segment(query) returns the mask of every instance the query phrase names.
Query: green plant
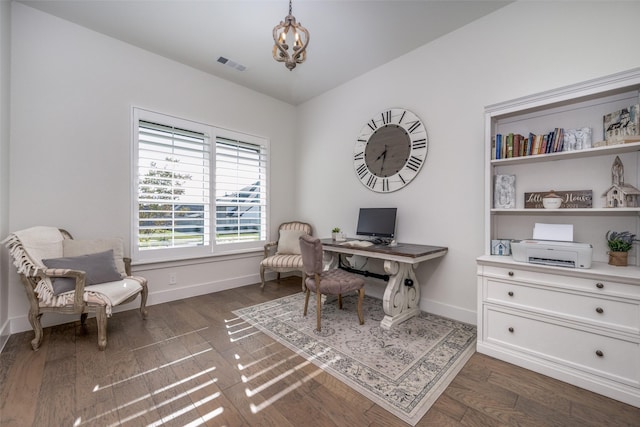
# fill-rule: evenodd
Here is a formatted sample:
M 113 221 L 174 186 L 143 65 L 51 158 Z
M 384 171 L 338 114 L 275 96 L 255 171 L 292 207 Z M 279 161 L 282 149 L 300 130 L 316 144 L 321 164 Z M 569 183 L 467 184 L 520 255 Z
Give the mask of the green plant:
M 628 231 L 621 232 L 611 231 L 611 230 L 606 233 L 606 237 L 609 249 L 615 252 L 627 252 L 631 250 L 633 246 L 633 243 L 639 241 L 635 239 L 636 235 Z
M 340 227 L 335 227 L 332 229 L 332 233 L 339 233 L 341 231 Z

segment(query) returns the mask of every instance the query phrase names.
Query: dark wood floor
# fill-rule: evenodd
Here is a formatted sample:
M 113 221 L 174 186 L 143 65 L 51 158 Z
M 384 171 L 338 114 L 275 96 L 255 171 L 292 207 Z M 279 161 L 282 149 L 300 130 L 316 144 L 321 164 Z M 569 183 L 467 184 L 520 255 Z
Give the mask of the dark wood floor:
M 0 357 L 0 425 L 5 426 L 67 426 L 164 425 L 175 426 L 198 425 L 225 426 L 403 426 L 407 425 L 307 361 L 233 316 L 232 310 L 299 291 L 299 278 L 268 283 L 264 291 L 255 285 L 149 307 L 149 318 L 143 322 L 136 311 L 118 313 L 109 319 L 107 350 L 98 352 L 95 322 L 90 319 L 86 332 L 77 322 L 46 329 L 42 348 L 35 353 L 30 347 L 33 332 L 12 335 Z M 476 353 L 417 426 L 527 426 L 606 426 L 640 425 L 640 409 L 598 395 Z

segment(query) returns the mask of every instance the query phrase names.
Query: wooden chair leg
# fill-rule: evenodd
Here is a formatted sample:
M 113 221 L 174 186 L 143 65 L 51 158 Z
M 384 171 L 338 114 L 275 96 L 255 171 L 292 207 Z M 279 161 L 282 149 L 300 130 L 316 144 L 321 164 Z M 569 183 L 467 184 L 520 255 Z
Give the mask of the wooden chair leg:
M 30 342 L 33 350 L 38 350 L 42 342 L 43 336 L 43 331 L 40 319 L 41 319 L 42 313 L 39 313 L 38 310 L 30 310 L 28 315 L 30 323 L 34 331 L 35 335 L 34 339 Z
M 261 288 L 264 288 L 265 284 L 265 268 L 262 266 L 260 266 L 260 270 L 261 284 Z
M 319 289 L 319 281 L 316 282 L 317 288 L 316 296 L 317 304 L 317 331 L 320 332 L 321 330 L 321 294 L 318 289 Z
M 88 316 L 88 313 L 82 313 L 80 319 L 82 327 L 86 325 L 86 320 Z
M 99 306 L 96 311 L 96 317 L 98 332 L 98 346 L 99 350 L 105 350 L 107 343 L 107 323 L 106 306 Z
M 140 295 L 141 299 L 140 310 L 141 315 L 143 319 L 146 319 L 148 315 L 148 310 L 146 309 L 146 305 L 148 294 L 148 288 L 146 283 L 142 285 L 142 289 Z
M 342 295 L 340 294 L 338 294 L 338 306 L 341 311 L 343 307 L 342 300 Z
M 310 294 L 310 290 L 307 288 L 305 296 L 305 300 L 304 309 L 303 315 L 306 316 L 307 314 L 308 305 Z
M 359 293 L 358 300 L 357 309 L 360 325 L 364 325 L 364 320 L 363 313 L 362 309 L 365 292 L 364 288 L 362 288 L 358 290 L 358 295 Z

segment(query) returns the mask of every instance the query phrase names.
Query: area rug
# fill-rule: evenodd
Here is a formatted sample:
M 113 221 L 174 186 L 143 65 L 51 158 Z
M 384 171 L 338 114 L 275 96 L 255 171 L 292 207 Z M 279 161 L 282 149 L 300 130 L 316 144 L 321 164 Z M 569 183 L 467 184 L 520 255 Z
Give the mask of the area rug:
M 397 325 L 388 331 L 380 328 L 380 322 L 384 316 L 381 300 L 366 296 L 363 307 L 365 324 L 359 326 L 356 309 L 357 295 L 343 297 L 343 310 L 338 310 L 336 299 L 327 301 L 323 296 L 321 333 L 316 332 L 316 303 L 314 294 L 310 298 L 308 315 L 303 317 L 304 293 L 299 293 L 235 311 L 233 313 L 345 383 L 383 408 L 413 426 L 420 420 L 475 351 L 476 327 L 446 318 L 424 312 Z

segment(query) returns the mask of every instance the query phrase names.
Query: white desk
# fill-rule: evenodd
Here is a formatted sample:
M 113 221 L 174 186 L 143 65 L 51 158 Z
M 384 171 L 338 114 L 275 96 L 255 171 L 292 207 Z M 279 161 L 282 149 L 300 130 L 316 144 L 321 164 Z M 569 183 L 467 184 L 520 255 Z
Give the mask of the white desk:
M 348 246 L 330 239 L 322 239 L 323 250 L 332 254 L 331 267 L 337 267 L 339 254 L 357 255 L 384 260 L 384 270 L 389 276 L 383 299 L 383 308 L 386 315 L 381 322 L 381 327 L 387 329 L 419 313 L 420 285 L 415 275 L 414 270 L 420 262 L 444 256 L 448 252 L 448 247 L 407 244 L 400 243 L 394 247 L 379 245 L 364 247 Z

